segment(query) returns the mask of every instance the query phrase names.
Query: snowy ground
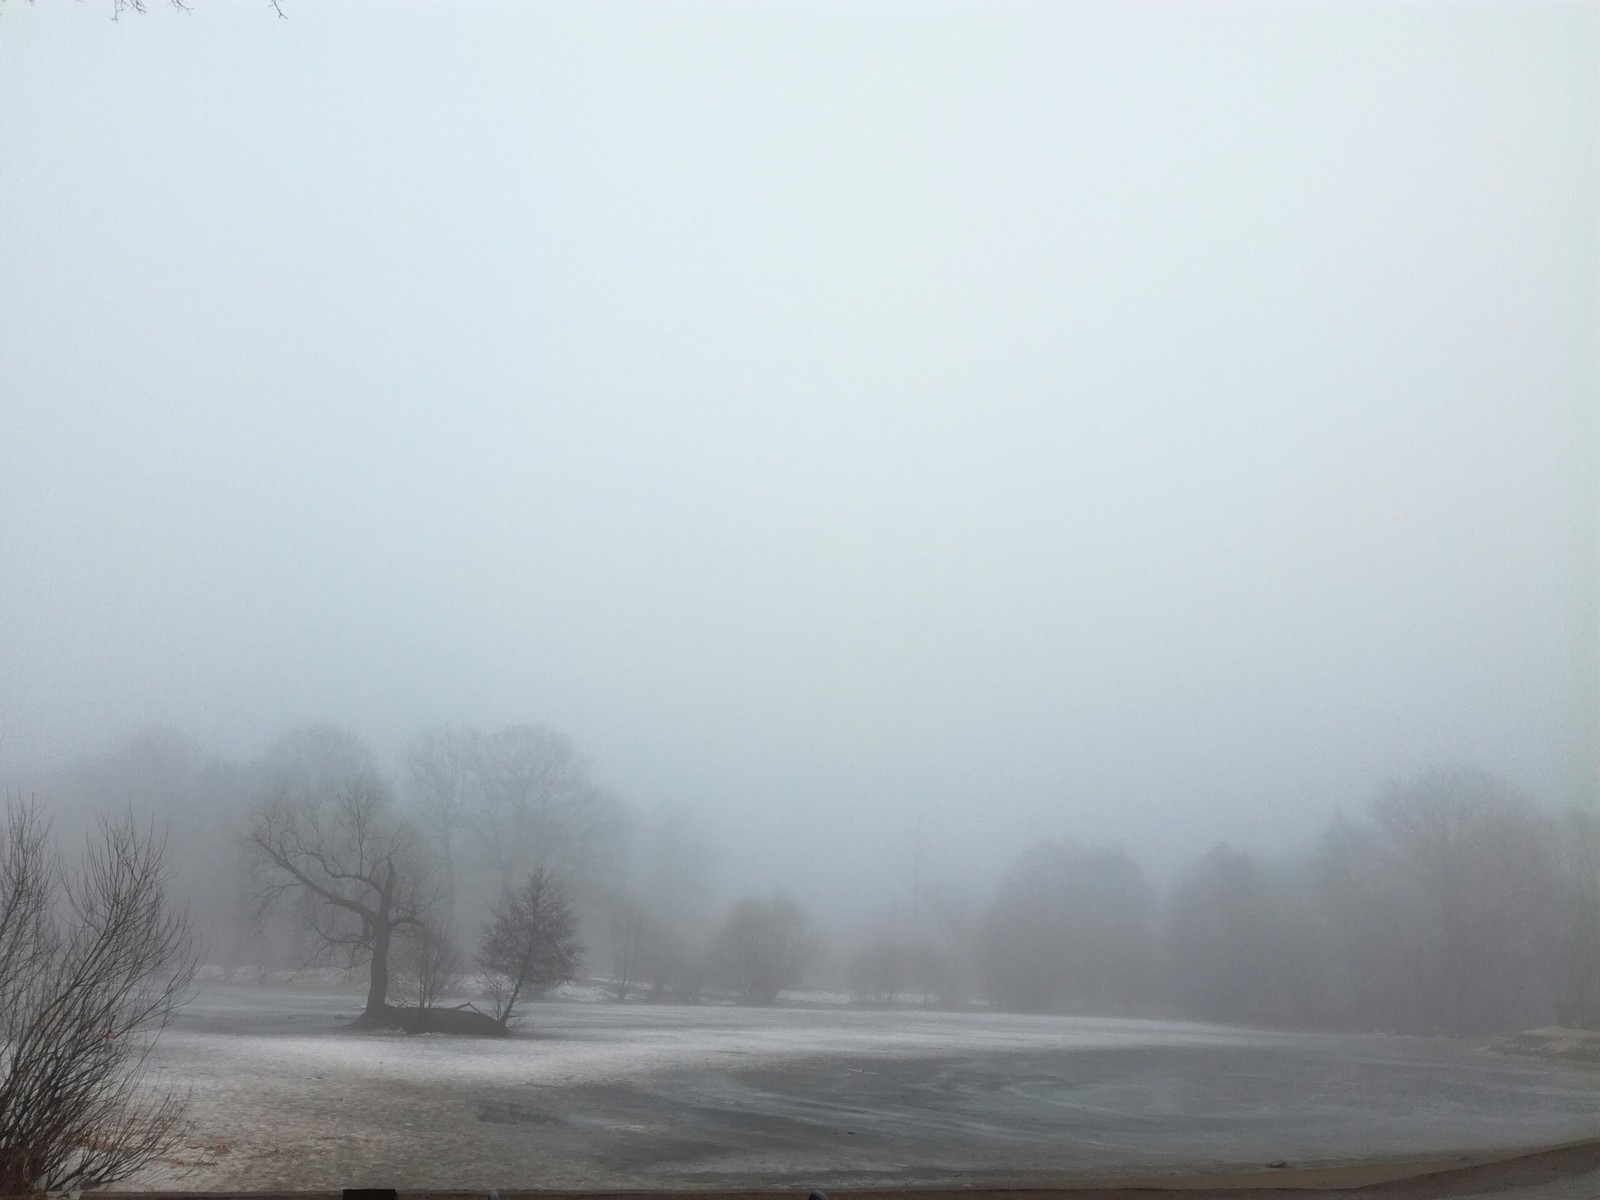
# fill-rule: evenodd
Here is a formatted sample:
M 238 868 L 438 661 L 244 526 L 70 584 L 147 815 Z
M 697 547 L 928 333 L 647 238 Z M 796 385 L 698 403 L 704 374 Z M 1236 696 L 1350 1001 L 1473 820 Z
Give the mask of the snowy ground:
M 168 1081 L 192 1088 L 193 1137 L 181 1155 L 122 1184 L 122 1188 L 332 1189 L 363 1184 L 448 1189 L 677 1187 L 942 1182 L 1171 1170 L 1287 1160 L 1299 1164 L 1551 1143 L 1600 1135 L 1600 1068 L 1510 1058 L 1444 1039 L 1275 1034 L 1186 1024 L 999 1015 L 551 1003 L 529 1006 L 525 1035 L 508 1041 L 351 1034 L 338 1028 L 359 1006 L 347 995 L 211 985 L 177 1020 L 157 1052 Z

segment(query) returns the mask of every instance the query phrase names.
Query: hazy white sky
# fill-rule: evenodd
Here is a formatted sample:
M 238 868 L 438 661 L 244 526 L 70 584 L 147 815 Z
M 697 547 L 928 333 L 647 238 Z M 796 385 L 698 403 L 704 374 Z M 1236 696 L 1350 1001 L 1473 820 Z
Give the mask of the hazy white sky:
M 570 733 L 629 800 L 693 803 L 717 822 L 746 875 L 803 865 L 818 888 L 840 887 L 870 853 L 902 853 L 920 814 L 932 857 L 1006 855 L 1031 836 L 1122 837 L 1158 863 L 1218 839 L 1282 842 L 1399 773 L 1471 760 L 1555 801 L 1596 795 L 1599 22 L 1593 5 L 367 4 L 204 0 L 112 23 L 109 0 L 0 7 L 0 775 L 17 781 L 45 763 L 164 721 L 234 754 L 311 717 L 346 722 L 387 752 L 424 722 L 542 720 Z

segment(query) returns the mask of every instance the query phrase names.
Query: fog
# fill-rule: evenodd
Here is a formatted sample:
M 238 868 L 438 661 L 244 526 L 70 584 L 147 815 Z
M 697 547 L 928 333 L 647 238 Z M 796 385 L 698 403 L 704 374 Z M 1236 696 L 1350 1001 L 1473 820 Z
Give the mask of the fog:
M 111 17 L 111 2 L 0 5 L 0 782 L 10 795 L 70 796 L 73 764 L 167 726 L 227 763 L 253 763 L 284 730 L 331 721 L 363 738 L 403 794 L 405 745 L 423 727 L 539 723 L 566 735 L 638 827 L 685 812 L 717 843 L 719 898 L 782 887 L 826 922 L 866 926 L 931 880 L 959 882 L 985 904 L 1017 855 L 1042 838 L 1120 845 L 1157 880 L 1185 872 L 1216 842 L 1287 855 L 1422 771 L 1471 765 L 1548 811 L 1600 803 L 1600 409 L 1595 405 L 1600 131 L 1591 6 L 471 4 L 222 4 Z

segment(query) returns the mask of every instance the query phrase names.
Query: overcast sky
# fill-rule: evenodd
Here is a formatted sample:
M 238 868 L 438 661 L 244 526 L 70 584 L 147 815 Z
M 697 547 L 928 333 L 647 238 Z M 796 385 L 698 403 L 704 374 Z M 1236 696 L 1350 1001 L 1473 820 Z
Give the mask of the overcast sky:
M 1472 761 L 1555 803 L 1596 795 L 1597 727 L 1597 10 L 1593 6 L 985 4 L 372 4 L 203 0 L 110 21 L 111 0 L 0 5 L 0 776 L 6 783 L 159 721 L 241 756 L 307 718 L 347 723 L 387 754 L 421 723 L 543 721 L 569 733 L 631 802 L 692 804 L 722 828 L 736 871 L 842 889 L 871 854 L 904 855 L 920 815 L 932 859 L 999 860 L 1038 835 L 1124 839 L 1157 867 L 1219 840 L 1284 845 L 1396 775 Z

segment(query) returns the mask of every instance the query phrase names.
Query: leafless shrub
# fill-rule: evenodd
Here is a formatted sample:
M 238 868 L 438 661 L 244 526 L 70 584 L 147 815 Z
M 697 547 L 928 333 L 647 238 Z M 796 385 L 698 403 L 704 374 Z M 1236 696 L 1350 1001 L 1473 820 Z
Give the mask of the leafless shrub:
M 112 0 L 112 20 L 118 20 L 124 12 L 131 11 L 142 14 L 147 11 L 147 0 Z M 287 14 L 283 11 L 282 0 L 267 0 L 268 7 L 280 18 L 286 18 Z M 191 8 L 187 0 L 169 0 L 171 7 L 179 12 L 190 12 Z
M 76 871 L 64 871 L 52 852 L 49 828 L 35 806 L 11 803 L 4 814 L 0 852 L 0 1195 L 103 1186 L 127 1177 L 181 1144 L 186 1096 L 146 1087 L 146 1057 L 173 1013 L 188 997 L 196 963 L 188 916 L 167 900 L 167 859 L 164 843 L 130 817 L 101 823 Z
M 457 991 L 463 979 L 463 961 L 458 945 L 450 932 L 434 922 L 418 927 L 403 944 L 400 962 L 401 971 L 418 1008 L 434 1008 L 440 999 Z
M 611 896 L 607 909 L 607 930 L 610 954 L 610 974 L 609 989 L 614 999 L 622 1003 L 637 989 L 645 965 L 654 952 L 659 935 L 655 923 L 641 901 L 630 892 L 619 890 Z

